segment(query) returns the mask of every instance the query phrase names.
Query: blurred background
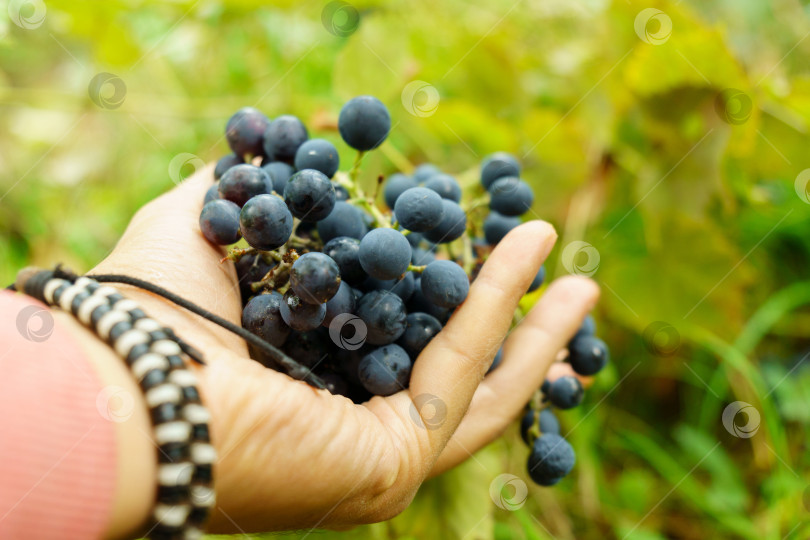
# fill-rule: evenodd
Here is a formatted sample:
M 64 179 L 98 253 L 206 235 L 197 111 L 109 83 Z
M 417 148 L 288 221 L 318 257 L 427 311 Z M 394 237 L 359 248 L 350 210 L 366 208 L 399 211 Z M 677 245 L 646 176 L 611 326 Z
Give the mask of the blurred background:
M 228 151 L 223 135 L 226 119 L 241 106 L 256 106 L 270 116 L 298 114 L 315 134 L 338 144 L 345 169 L 353 157 L 334 129 L 341 103 L 358 94 L 374 94 L 389 106 L 394 126 L 388 141 L 363 162 L 366 181 L 428 161 L 462 177 L 474 177 L 483 156 L 502 149 L 518 156 L 537 195 L 533 213 L 557 226 L 561 240 L 546 265 L 552 277 L 570 273 L 591 275 L 604 289 L 596 315 L 600 335 L 612 346 L 613 358 L 578 409 L 558 414 L 579 459 L 572 476 L 551 490 L 533 486 L 524 471 L 527 453 L 514 428 L 462 466 L 424 485 L 410 509 L 394 520 L 343 533 L 313 532 L 288 535 L 297 538 L 634 539 L 722 539 L 799 540 L 810 538 L 810 339 L 810 213 L 808 131 L 810 124 L 810 7 L 797 0 L 648 0 L 530 0 L 361 2 L 129 1 L 12 0 L 0 3 L 0 278 L 7 284 L 24 265 L 63 262 L 77 271 L 86 271 L 108 253 L 137 208 Z M 504 472 L 518 476 L 499 493 L 489 493 L 494 479 Z

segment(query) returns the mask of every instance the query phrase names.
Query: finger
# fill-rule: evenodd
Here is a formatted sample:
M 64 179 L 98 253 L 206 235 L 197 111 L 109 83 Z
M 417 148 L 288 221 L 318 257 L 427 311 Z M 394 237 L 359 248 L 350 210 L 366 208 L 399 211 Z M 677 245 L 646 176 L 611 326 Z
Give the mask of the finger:
M 527 316 L 511 334 L 504 345 L 504 356 L 501 365 L 489 375 L 481 385 L 475 395 L 468 412 L 437 462 L 431 475 L 435 475 L 456 465 L 499 436 L 502 432 L 523 410 L 533 393 L 547 376 L 553 379 L 572 372 L 569 364 L 555 363 L 558 352 L 565 347 L 597 300 L 599 293 L 596 284 L 589 280 L 577 277 L 565 277 L 554 282 Z
M 435 396 L 447 407 L 443 424 L 425 432 L 427 441 L 434 453 L 438 454 L 465 414 L 473 395 L 510 325 L 515 308 L 553 246 L 557 236 L 552 226 L 542 221 L 532 221 L 515 228 L 496 247 L 471 287 L 466 301 L 452 317 L 446 326 L 431 342 L 416 361 L 410 382 L 410 394 L 415 400 L 421 395 Z

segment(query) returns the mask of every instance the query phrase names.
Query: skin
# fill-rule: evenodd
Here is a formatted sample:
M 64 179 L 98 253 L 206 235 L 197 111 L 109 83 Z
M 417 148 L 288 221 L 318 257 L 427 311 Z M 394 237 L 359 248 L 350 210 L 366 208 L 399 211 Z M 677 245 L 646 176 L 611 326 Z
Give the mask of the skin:
M 245 342 L 219 327 L 139 289 L 116 285 L 124 294 L 141 303 L 145 310 L 205 354 L 207 367 L 195 367 L 203 399 L 212 414 L 210 428 L 219 459 L 215 466 L 216 505 L 209 527 L 210 532 L 229 533 L 311 528 L 341 529 L 388 519 L 406 509 L 423 481 L 453 467 L 496 438 L 517 417 L 598 298 L 598 287 L 582 277 L 564 277 L 553 282 L 535 307 L 505 341 L 502 366 L 483 377 L 510 326 L 516 305 L 553 247 L 557 234 L 547 222 L 531 221 L 513 230 L 495 249 L 471 287 L 468 298 L 415 362 L 409 389 L 356 406 L 348 399 L 318 390 L 250 360 Z M 238 324 L 242 310 L 234 265 L 219 262 L 225 251 L 208 243 L 199 231 L 198 219 L 204 194 L 214 178 L 210 166 L 138 211 L 114 251 L 90 273 L 120 273 L 148 279 Z M 127 421 L 116 425 L 119 442 L 119 484 L 108 536 L 121 537 L 144 531 L 154 494 L 154 449 L 146 438 L 150 426 L 143 406 Z M 110 365 L 121 361 L 84 333 L 82 339 L 107 384 L 125 384 L 129 374 Z M 444 419 L 433 419 L 432 407 L 421 409 L 425 424 L 413 421 L 413 398 L 424 394 L 436 395 L 448 408 Z M 567 371 L 559 364 L 550 376 L 557 377 Z M 79 333 L 88 332 L 66 317 L 62 323 L 76 326 Z

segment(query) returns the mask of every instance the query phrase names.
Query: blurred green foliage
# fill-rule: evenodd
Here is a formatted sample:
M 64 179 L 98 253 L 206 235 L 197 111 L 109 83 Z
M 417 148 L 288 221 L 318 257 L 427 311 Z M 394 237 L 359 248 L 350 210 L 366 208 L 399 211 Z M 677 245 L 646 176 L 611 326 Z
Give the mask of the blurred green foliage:
M 319 135 L 339 143 L 334 124 L 341 103 L 356 94 L 375 94 L 389 106 L 395 123 L 389 141 L 363 163 L 366 180 L 428 160 L 451 172 L 472 175 L 483 155 L 501 149 L 520 155 L 537 195 L 533 212 L 556 225 L 561 239 L 547 265 L 552 276 L 567 274 L 561 248 L 576 240 L 589 241 L 601 257 L 594 277 L 604 289 L 597 315 L 601 333 L 612 346 L 615 361 L 597 380 L 582 408 L 559 415 L 579 456 L 573 476 L 552 490 L 531 486 L 524 506 L 512 512 L 499 509 L 489 496 L 490 482 L 503 471 L 525 478 L 526 451 L 513 430 L 458 469 L 425 484 L 410 509 L 393 521 L 339 534 L 315 532 L 317 538 L 633 539 L 802 539 L 810 537 L 808 425 L 810 418 L 810 369 L 804 360 L 810 320 L 808 191 L 799 173 L 808 167 L 807 134 L 810 117 L 810 23 L 804 2 L 744 0 L 678 1 L 535 0 L 356 2 L 361 24 L 354 34 L 341 38 L 327 31 L 321 16 L 326 2 L 98 1 L 48 0 L 43 24 L 24 30 L 10 18 L 0 18 L 0 165 L 0 278 L 9 283 L 22 265 L 61 262 L 85 271 L 109 252 L 137 207 L 173 186 L 168 164 L 182 152 L 213 161 L 226 152 L 223 124 L 236 108 L 253 104 L 271 115 L 296 113 Z M 735 438 L 721 425 L 721 411 L 735 399 L 751 403 L 761 414 L 761 427 L 753 438 Z M 96 106 L 88 95 L 89 80 L 102 71 L 116 75 L 127 85 L 122 105 L 112 110 Z M 436 87 L 441 100 L 433 115 L 410 115 L 401 92 L 414 79 Z M 641 11 L 652 7 L 663 13 L 638 24 Z M 353 157 L 340 143 L 344 163 Z

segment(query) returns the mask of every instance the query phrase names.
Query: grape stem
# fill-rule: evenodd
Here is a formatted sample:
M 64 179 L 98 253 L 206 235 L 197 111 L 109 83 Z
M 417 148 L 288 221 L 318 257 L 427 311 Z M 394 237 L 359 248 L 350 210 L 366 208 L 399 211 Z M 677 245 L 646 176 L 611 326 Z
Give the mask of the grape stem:
M 417 265 L 410 264 L 407 269 L 406 272 L 410 272 L 421 273 L 425 270 L 426 266 L 427 265 L 421 265 L 415 266 Z
M 355 169 L 359 164 L 359 158 L 363 153 L 359 153 L 354 168 L 347 173 L 338 172 L 333 179 L 340 185 L 346 189 L 349 194 L 349 198 L 348 203 L 362 208 L 369 212 L 373 217 L 376 227 L 382 227 L 391 228 L 392 226 L 389 219 L 374 205 L 372 200 L 367 196 L 355 179 L 356 172 Z
M 252 247 L 242 248 L 235 247 L 228 250 L 227 255 L 220 260 L 220 263 L 223 263 L 229 260 L 235 262 L 239 262 L 243 256 L 258 253 L 256 252 L 260 251 Z
M 527 432 L 530 444 L 533 445 L 534 441 L 542 435 L 539 424 L 540 412 L 549 405 L 543 402 L 543 395 L 541 390 L 537 389 L 534 393 L 531 400 L 531 408 L 535 413 L 533 419 L 534 420 L 532 425 Z

